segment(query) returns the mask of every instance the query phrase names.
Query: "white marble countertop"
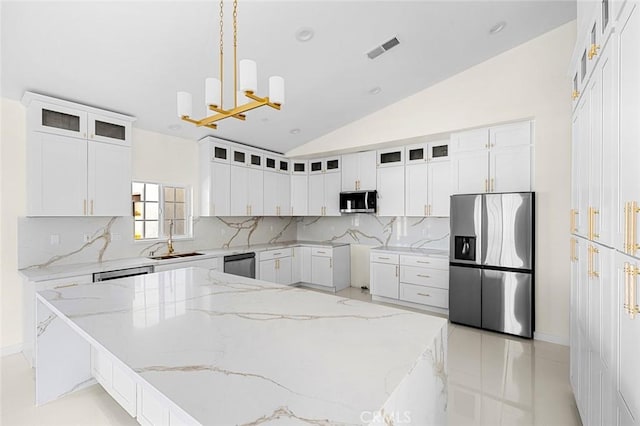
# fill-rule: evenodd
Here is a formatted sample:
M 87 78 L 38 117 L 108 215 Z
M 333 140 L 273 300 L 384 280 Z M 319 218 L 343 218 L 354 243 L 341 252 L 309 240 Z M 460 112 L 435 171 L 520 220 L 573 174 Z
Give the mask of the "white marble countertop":
M 249 252 L 256 252 L 287 247 L 305 246 L 326 247 L 337 247 L 347 245 L 349 243 L 342 243 L 307 241 L 288 241 L 268 244 L 259 244 L 248 246 L 240 246 L 227 248 L 196 250 L 194 251 L 204 254 L 197 256 L 160 260 L 143 257 L 126 258 L 97 262 L 58 265 L 56 264 L 45 267 L 34 267 L 18 270 L 22 275 L 31 281 L 41 281 L 65 278 L 95 273 L 143 266 L 178 263 L 185 263 L 191 261 Z
M 417 248 L 394 246 L 379 246 L 371 249 L 371 251 L 376 251 L 381 252 L 401 254 L 430 256 L 432 257 L 449 258 L 449 251 L 440 249 Z
M 445 423 L 446 387 L 446 320 L 431 316 L 197 268 L 187 268 L 93 284 L 81 284 L 40 291 L 39 295 L 93 344 L 110 353 L 199 422 L 206 425 L 257 424 L 362 424 L 374 421 L 373 412 L 383 409 L 387 416 L 411 420 L 412 424 Z M 430 379 L 435 384 L 428 389 L 425 385 Z

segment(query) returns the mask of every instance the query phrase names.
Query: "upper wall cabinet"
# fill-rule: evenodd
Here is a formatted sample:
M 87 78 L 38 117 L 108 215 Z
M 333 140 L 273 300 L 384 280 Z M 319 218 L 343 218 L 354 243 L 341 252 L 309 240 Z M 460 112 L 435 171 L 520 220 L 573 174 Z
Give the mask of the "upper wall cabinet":
M 532 130 L 532 123 L 527 121 L 518 123 L 475 130 L 453 134 L 450 141 L 451 155 L 451 173 L 452 193 L 514 192 L 531 190 Z
M 131 124 L 135 118 L 32 93 L 26 92 L 22 101 L 28 109 L 27 118 L 27 216 L 131 216 Z
M 342 156 L 342 191 L 372 190 L 376 189 L 376 151 L 367 151 Z
M 223 141 L 212 137 L 203 138 L 199 143 L 199 164 L 200 216 L 230 216 L 230 192 L 231 186 L 230 167 L 230 155 L 231 149 L 229 145 Z
M 401 166 L 405 164 L 404 153 L 404 147 L 396 147 L 398 148 L 383 149 L 377 151 L 377 168 Z

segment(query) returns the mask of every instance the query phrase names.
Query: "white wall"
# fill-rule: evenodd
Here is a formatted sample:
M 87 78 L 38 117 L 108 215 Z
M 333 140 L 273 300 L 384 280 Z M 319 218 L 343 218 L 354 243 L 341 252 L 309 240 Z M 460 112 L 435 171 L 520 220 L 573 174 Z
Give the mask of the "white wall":
M 2 212 L 0 218 L 0 251 L 2 257 L 0 275 L 0 322 L 0 351 L 5 352 L 12 352 L 19 348 L 22 340 L 22 295 L 21 278 L 17 271 L 18 267 L 18 255 L 17 224 L 19 216 L 23 216 L 26 208 L 25 195 L 25 133 L 26 119 L 24 109 L 19 102 L 2 98 L 1 103 L 1 117 L 2 127 L 0 135 L 0 148 L 2 152 L 0 165 L 1 183 Z
M 353 150 L 375 144 L 420 136 L 451 132 L 457 130 L 529 118 L 535 119 L 535 178 L 534 189 L 537 193 L 536 302 L 536 331 L 541 337 L 568 343 L 569 325 L 569 295 L 570 283 L 568 255 L 568 216 L 570 197 L 571 86 L 567 72 L 576 36 L 575 20 L 558 28 L 392 105 L 289 152 L 287 156 L 307 156 L 332 151 Z

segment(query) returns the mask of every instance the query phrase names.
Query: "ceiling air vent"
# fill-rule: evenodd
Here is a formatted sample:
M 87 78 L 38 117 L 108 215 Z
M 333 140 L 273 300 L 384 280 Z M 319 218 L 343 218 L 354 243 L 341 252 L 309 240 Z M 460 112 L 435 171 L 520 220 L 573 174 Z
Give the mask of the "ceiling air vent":
M 367 53 L 367 55 L 370 59 L 374 59 L 399 44 L 397 37 L 393 37 L 393 38 L 387 41 L 376 47 Z

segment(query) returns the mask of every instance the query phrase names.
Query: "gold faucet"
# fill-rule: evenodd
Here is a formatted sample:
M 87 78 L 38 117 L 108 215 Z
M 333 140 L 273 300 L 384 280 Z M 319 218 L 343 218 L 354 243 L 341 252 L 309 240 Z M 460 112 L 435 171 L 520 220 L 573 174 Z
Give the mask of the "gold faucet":
M 174 221 L 170 219 L 169 230 L 169 236 L 167 242 L 168 255 L 174 253 L 173 242 L 172 240 L 173 234 Z

